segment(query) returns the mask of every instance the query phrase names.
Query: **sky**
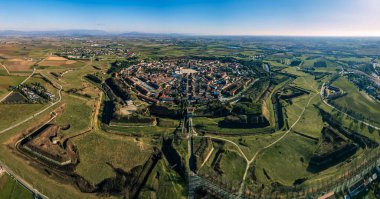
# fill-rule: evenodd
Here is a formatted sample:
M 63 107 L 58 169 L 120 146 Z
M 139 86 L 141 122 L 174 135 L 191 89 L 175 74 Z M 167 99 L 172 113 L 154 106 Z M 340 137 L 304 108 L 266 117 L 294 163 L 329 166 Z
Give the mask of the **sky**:
M 178 33 L 202 35 L 282 35 L 305 36 L 380 36 L 380 0 L 186 0 L 59 0 L 0 0 L 0 30 L 22 30 L 27 31 L 81 29 L 93 29 L 114 32 Z

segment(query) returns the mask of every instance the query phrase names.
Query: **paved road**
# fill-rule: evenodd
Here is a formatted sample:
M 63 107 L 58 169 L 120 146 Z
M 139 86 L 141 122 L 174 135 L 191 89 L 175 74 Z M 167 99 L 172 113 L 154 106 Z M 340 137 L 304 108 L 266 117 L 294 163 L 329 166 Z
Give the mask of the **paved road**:
M 59 100 L 53 103 L 47 107 L 40 111 L 27 118 L 22 121 L 15 124 L 7 128 L 0 131 L 0 135 L 19 126 L 31 120 L 37 116 L 43 113 L 47 110 L 49 109 L 60 102 L 62 98 L 61 95 L 62 86 L 59 90 L 58 95 L 59 93 Z
M 2 166 L 7 173 L 11 176 L 18 182 L 27 189 L 34 194 L 35 198 L 39 198 L 48 199 L 48 197 L 39 192 L 37 189 L 33 188 L 33 185 L 30 184 L 15 173 L 3 163 L 0 160 L 0 166 Z M 52 121 L 52 120 L 56 118 L 57 115 L 54 111 L 53 114 L 54 116 L 50 119 L 43 125 L 45 125 Z M 15 146 L 16 146 L 24 139 L 20 139 L 20 140 L 16 142 Z M 27 138 L 30 134 L 27 136 L 26 136 Z M 33 131 L 31 134 L 34 133 Z
M 21 125 L 31 120 L 37 116 L 43 113 L 52 107 L 62 101 L 62 97 L 61 95 L 62 87 L 61 85 L 57 83 L 59 90 L 58 89 L 59 100 L 58 100 L 42 110 L 36 113 L 22 121 L 15 124 L 7 128 L 0 131 L 0 135 Z M 0 163 L 5 170 L 6 170 L 8 174 L 14 177 L 15 179 L 29 190 L 35 194 L 36 198 L 39 198 L 48 199 L 48 197 L 44 195 L 37 190 L 30 184 L 23 179 L 6 166 L 3 162 L 0 161 Z M 34 74 L 35 70 L 34 70 L 32 74 L 26 79 L 20 84 L 22 84 L 24 83 Z M 53 115 L 55 115 L 49 122 L 53 119 L 55 118 L 56 114 Z
M 321 96 L 323 103 L 330 107 L 330 108 L 334 109 L 348 117 L 354 120 L 364 124 L 365 125 L 373 128 L 377 130 L 380 130 L 380 127 L 376 126 L 375 126 L 364 121 L 358 119 L 340 110 L 334 106 L 330 104 L 323 98 L 322 93 L 321 91 Z M 323 89 L 325 84 L 326 83 L 323 83 L 322 88 Z
M 29 77 L 30 78 L 34 75 L 35 71 L 35 68 L 32 73 L 30 74 L 32 75 L 30 75 L 23 81 L 18 85 L 20 85 L 24 84 L 28 79 L 29 81 Z M 0 103 L 4 100 L 10 95 L 14 92 L 12 91 L 10 91 L 6 96 L 1 99 L 0 98 Z
M 35 195 L 33 196 L 37 199 L 41 199 L 39 198 L 45 199 L 49 199 L 48 197 L 38 191 L 38 190 L 32 187 L 34 186 L 30 184 L 22 178 L 15 173 L 10 169 L 1 161 L 0 162 L 0 166 L 2 166 L 5 171 L 6 172 L 11 176 L 18 182 L 27 189 Z

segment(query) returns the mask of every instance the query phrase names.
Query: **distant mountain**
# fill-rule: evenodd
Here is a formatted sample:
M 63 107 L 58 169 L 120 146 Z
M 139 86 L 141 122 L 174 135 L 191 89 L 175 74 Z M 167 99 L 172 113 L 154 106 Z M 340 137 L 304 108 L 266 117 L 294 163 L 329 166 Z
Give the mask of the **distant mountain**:
M 78 29 L 72 29 L 74 30 L 69 30 L 47 31 L 24 31 L 10 30 L 6 30 L 0 31 L 0 36 L 110 36 L 131 37 L 177 37 L 184 36 L 184 34 L 168 33 L 152 33 L 136 32 L 114 33 L 101 30 L 96 30 Z
M 112 35 L 114 34 L 105 31 L 99 30 L 68 30 L 48 31 L 25 31 L 7 30 L 3 30 L 5 31 L 0 31 L 0 36 L 101 36 Z
M 136 32 L 128 32 L 124 33 L 118 34 L 118 36 L 129 37 L 169 37 L 167 36 L 174 37 L 178 37 L 185 36 L 185 34 L 171 33 L 152 33 Z

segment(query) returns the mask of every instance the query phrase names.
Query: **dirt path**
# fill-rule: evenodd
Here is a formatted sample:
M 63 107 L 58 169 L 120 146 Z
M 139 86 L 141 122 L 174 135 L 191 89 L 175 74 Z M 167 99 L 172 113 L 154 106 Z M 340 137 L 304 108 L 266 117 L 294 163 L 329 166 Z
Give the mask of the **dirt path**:
M 314 98 L 319 95 L 319 91 L 314 88 L 311 86 L 310 86 L 312 89 L 316 91 L 316 93 L 311 97 L 306 105 L 300 114 L 297 119 L 284 134 L 279 138 L 273 142 L 261 149 L 257 151 L 251 160 L 249 160 L 246 168 L 240 188 L 238 194 L 240 197 L 243 193 L 244 187 L 245 186 L 245 182 L 248 172 L 250 166 L 256 159 L 259 154 L 279 142 L 289 134 L 293 128 L 301 119 L 306 109 Z M 306 79 L 303 78 L 306 84 L 307 83 Z
M 210 151 L 203 162 L 198 170 L 199 171 L 206 163 L 211 156 L 213 151 L 214 151 L 214 148 L 213 145 Z
M 6 71 L 8 75 L 11 75 L 7 68 L 6 67 L 6 66 L 0 63 L 0 64 Z
M 98 117 L 101 104 L 103 96 L 103 92 L 101 91 L 100 90 L 99 100 L 98 100 L 96 105 L 95 110 L 93 121 L 93 129 L 98 130 Z
M 246 162 L 250 162 L 249 161 L 247 157 L 238 145 L 232 141 L 227 139 L 218 137 L 210 136 L 203 136 L 201 137 L 205 137 L 213 139 L 225 141 L 230 143 L 237 147 L 238 150 L 246 161 Z
M 49 106 L 34 114 L 22 121 L 11 126 L 6 129 L 4 129 L 0 131 L 0 135 L 12 129 L 17 127 L 22 124 L 27 122 L 32 119 L 41 114 L 47 110 L 60 102 L 61 102 L 62 98 L 61 94 L 62 88 L 62 86 L 58 84 L 59 88 L 58 92 L 59 98 L 60 99 L 55 102 L 51 103 Z M 22 84 L 26 82 L 35 72 L 35 69 L 34 69 L 32 74 L 22 82 L 20 83 Z

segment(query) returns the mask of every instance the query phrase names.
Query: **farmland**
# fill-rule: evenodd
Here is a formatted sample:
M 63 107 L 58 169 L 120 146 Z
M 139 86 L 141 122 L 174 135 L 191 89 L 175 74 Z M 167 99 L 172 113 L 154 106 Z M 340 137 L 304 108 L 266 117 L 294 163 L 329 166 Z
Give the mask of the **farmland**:
M 231 39 L 190 38 L 117 38 L 113 40 L 96 37 L 71 39 L 64 38 L 38 39 L 25 39 L 23 45 L 17 43 L 4 45 L 0 50 L 0 61 L 11 71 L 10 75 L 0 66 L 0 99 L 14 89 L 8 100 L 21 104 L 0 103 L 0 131 L 7 129 L 0 136 L 0 160 L 15 172 L 49 198 L 187 198 L 191 191 L 188 182 L 193 175 L 235 194 L 281 193 L 301 187 L 311 191 L 322 180 L 337 178 L 351 168 L 356 168 L 364 164 L 367 156 L 376 152 L 380 138 L 378 131 L 350 116 L 354 116 L 378 126 L 380 103 L 348 79 L 349 74 L 358 71 L 371 74 L 377 72 L 367 64 L 379 59 L 369 55 L 358 55 L 340 43 L 329 44 L 312 40 L 303 45 L 304 39 L 235 38 Z M 39 128 L 48 121 L 51 130 L 27 138 L 31 148 L 46 150 L 54 158 L 67 160 L 67 153 L 75 154 L 74 160 L 67 167 L 56 165 L 19 149 L 26 143 L 16 146 L 16 142 L 26 135 Z M 15 88 L 30 74 L 34 67 L 35 72 L 24 85 L 40 85 L 56 96 L 55 100 L 31 104 L 24 103 L 20 88 Z M 345 93 L 337 98 L 326 100 L 337 108 L 324 104 L 325 97 L 321 90 L 322 84 L 329 85 L 332 91 L 342 89 Z M 0 188 L 8 192 L 1 184 L 4 180 L 0 178 Z M 17 195 L 13 197 L 29 197 L 25 195 Z M 288 45 L 283 45 L 282 40 L 286 41 Z
M 16 86 L 22 82 L 26 77 L 20 76 L 1 76 L 0 74 L 0 98 L 10 92 L 8 90 L 10 86 Z
M 38 66 L 41 68 L 53 68 L 51 69 L 58 68 L 77 68 L 84 66 L 84 63 L 80 61 L 70 60 L 67 59 L 63 57 L 54 56 L 50 56 L 38 63 Z
M 19 184 L 12 178 L 7 174 L 1 174 L 0 179 L 0 198 L 14 199 L 23 198 L 28 199 L 32 199 L 33 197 L 32 193 L 27 190 Z
M 32 68 L 35 63 L 35 62 L 28 60 L 17 58 L 11 58 L 13 59 L 8 59 L 2 64 L 5 65 L 10 72 L 23 72 L 32 71 L 33 68 Z

